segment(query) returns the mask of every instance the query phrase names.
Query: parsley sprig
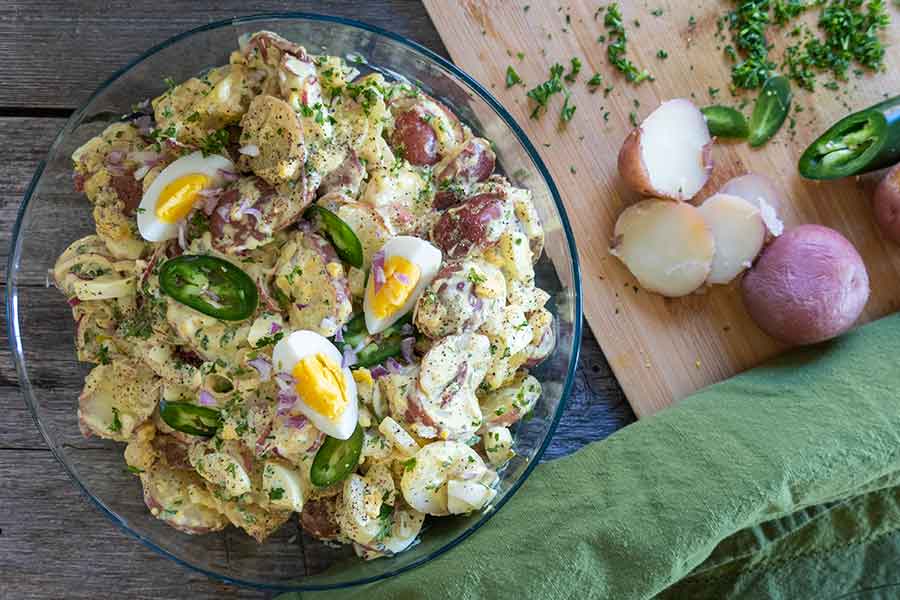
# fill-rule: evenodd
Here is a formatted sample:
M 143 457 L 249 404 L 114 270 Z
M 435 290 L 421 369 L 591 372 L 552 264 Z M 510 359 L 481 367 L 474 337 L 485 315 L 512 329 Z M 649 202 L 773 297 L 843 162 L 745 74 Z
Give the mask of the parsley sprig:
M 616 2 L 608 6 L 604 18 L 604 24 L 608 32 L 607 57 L 611 64 L 618 70 L 623 73 L 628 81 L 637 84 L 647 81 L 653 81 L 653 77 L 647 69 L 640 70 L 626 57 L 627 47 L 627 35 L 622 18 L 621 10 Z

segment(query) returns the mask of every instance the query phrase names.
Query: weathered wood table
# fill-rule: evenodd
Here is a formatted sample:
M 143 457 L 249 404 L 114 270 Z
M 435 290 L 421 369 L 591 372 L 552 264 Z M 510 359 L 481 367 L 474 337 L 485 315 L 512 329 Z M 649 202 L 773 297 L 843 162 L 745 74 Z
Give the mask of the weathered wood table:
M 117 0 L 61 2 L 46 0 L 7 0 L 0 4 L 0 63 L 4 79 L 0 91 L 0 254 L 4 265 L 16 211 L 37 163 L 42 160 L 66 117 L 114 71 L 151 46 L 177 33 L 212 21 L 253 12 L 312 11 L 361 19 L 411 38 L 446 56 L 445 49 L 419 1 L 259 1 L 249 5 L 242 1 L 199 2 L 168 0 L 140 3 Z M 29 598 L 214 598 L 261 597 L 261 592 L 224 585 L 184 569 L 148 549 L 119 530 L 83 499 L 43 442 L 21 397 L 8 346 L 4 341 L 0 363 L 0 598 L 14 600 Z M 566 412 L 546 457 L 555 458 L 611 433 L 635 419 L 590 330 L 586 327 L 577 381 Z M 72 326 L 68 323 L 47 323 L 48 328 Z M 65 236 L 65 223 L 59 223 L 60 235 Z M 73 400 L 80 390 L 72 389 Z

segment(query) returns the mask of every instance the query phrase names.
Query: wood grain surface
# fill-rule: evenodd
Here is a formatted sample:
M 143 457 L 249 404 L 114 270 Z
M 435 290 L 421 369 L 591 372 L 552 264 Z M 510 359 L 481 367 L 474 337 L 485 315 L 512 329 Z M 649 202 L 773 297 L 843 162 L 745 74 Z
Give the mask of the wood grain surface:
M 716 36 L 718 19 L 732 3 L 694 0 L 619 2 L 628 34 L 628 57 L 656 78 L 635 87 L 611 69 L 598 36 L 606 34 L 598 4 L 494 0 L 424 1 L 455 62 L 492 90 L 523 127 L 548 164 L 572 219 L 582 263 L 586 316 L 638 417 L 649 415 L 700 388 L 751 367 L 785 348 L 763 334 L 747 317 L 736 286 L 718 286 L 701 295 L 672 300 L 644 292 L 620 262 L 609 255 L 608 247 L 616 217 L 638 197 L 626 189 L 617 174 L 617 152 L 631 125 L 630 118 L 643 118 L 664 100 L 680 97 L 693 98 L 698 105 L 739 102 L 728 95 L 730 65 Z M 869 211 L 869 181 L 847 180 L 820 185 L 800 179 L 795 165 L 803 149 L 836 119 L 900 91 L 900 10 L 892 6 L 893 23 L 885 36 L 888 48 L 885 73 L 852 78 L 835 93 L 820 86 L 815 94 L 795 90 L 796 129 L 786 126 L 768 146 L 754 152 L 747 144 L 717 144 L 714 150 L 715 172 L 697 200 L 705 198 L 734 176 L 753 171 L 772 177 L 788 203 L 782 217 L 788 226 L 812 221 L 837 229 L 857 245 L 874 284 L 863 322 L 896 311 L 900 303 L 900 248 L 881 238 Z M 527 89 L 547 79 L 550 66 L 557 61 L 568 67 L 570 57 L 579 57 L 584 66 L 580 80 L 571 86 L 576 115 L 566 127 L 559 127 L 561 96 L 553 100 L 548 113 L 538 120 L 528 118 L 533 106 L 526 98 Z M 614 89 L 608 96 L 588 91 L 585 80 L 598 71 Z M 513 65 L 527 85 L 505 88 L 506 66 Z M 783 35 L 773 35 L 778 58 Z M 667 60 L 656 58 L 659 49 L 668 52 Z M 812 24 L 819 13 L 813 9 L 807 16 Z M 714 99 L 710 87 L 721 90 Z
M 212 581 L 153 552 L 119 530 L 83 498 L 50 453 L 37 430 L 21 395 L 7 342 L 5 315 L 0 348 L 0 595 L 1 599 L 86 598 L 258 598 L 265 594 Z M 212 20 L 251 13 L 242 2 L 197 3 L 184 0 L 167 0 L 146 4 L 88 1 L 69 3 L 15 0 L 0 3 L 0 64 L 4 64 L 4 86 L 0 87 L 0 259 L 5 266 L 11 232 L 21 198 L 35 170 L 67 116 L 104 80 L 139 53 L 172 35 Z M 562 456 L 591 441 L 601 439 L 635 419 L 590 330 L 586 328 L 574 391 L 546 458 Z M 308 10 L 357 18 L 408 36 L 445 55 L 445 50 L 422 5 L 416 1 L 373 1 L 360 5 L 342 2 L 262 2 L 253 3 L 252 12 Z M 80 382 L 67 365 L 44 361 L 39 369 L 52 383 L 53 392 L 70 402 L 78 395 Z M 49 294 L 29 307 L 30 315 L 40 321 L 48 345 L 59 344 L 52 333 L 72 324 L 40 319 L 59 298 Z M 88 440 L 77 441 L 78 452 L 98 452 Z M 41 275 L 35 273 L 30 285 L 43 287 Z M 57 231 L 65 237 L 67 224 L 59 221 Z M 5 269 L 0 284 L 5 284 Z

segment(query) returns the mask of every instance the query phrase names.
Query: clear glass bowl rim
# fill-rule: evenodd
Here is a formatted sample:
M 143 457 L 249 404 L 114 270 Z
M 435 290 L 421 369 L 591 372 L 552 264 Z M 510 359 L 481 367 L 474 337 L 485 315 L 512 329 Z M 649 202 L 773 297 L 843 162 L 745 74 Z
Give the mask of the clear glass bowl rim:
M 46 165 L 46 159 L 39 163 L 19 207 L 10 244 L 7 268 L 6 306 L 8 337 L 22 391 L 35 423 L 55 457 L 84 496 L 122 530 L 152 550 L 188 569 L 226 583 L 269 591 L 320 591 L 346 588 L 387 579 L 420 566 L 456 547 L 481 527 L 511 499 L 536 467 L 552 439 L 564 411 L 573 386 L 579 356 L 582 333 L 582 290 L 579 258 L 570 224 L 558 190 L 544 162 L 522 129 L 496 98 L 483 86 L 462 70 L 430 49 L 403 36 L 364 22 L 336 16 L 304 12 L 272 12 L 231 18 L 212 22 L 178 34 L 150 48 L 117 70 L 91 94 L 81 107 L 72 114 L 57 135 L 48 152 L 48 158 L 55 152 L 70 125 L 80 120 L 84 112 L 95 98 L 136 65 L 168 46 L 202 32 L 229 26 L 260 21 L 278 21 L 307 20 L 338 24 L 368 31 L 406 46 L 442 67 L 464 82 L 497 113 L 514 134 L 544 179 L 557 210 L 572 262 L 573 290 L 575 301 L 571 358 L 560 400 L 543 442 L 532 460 L 504 497 L 474 524 L 442 547 L 412 563 L 378 575 L 351 581 L 325 585 L 297 585 L 267 584 L 233 577 L 197 566 L 160 547 L 151 539 L 132 529 L 98 498 L 89 491 L 70 468 L 41 424 L 34 404 L 30 399 L 32 392 L 25 364 L 24 352 L 20 342 L 19 313 L 17 303 L 18 283 L 13 276 L 18 269 L 21 251 L 21 230 L 27 209 Z

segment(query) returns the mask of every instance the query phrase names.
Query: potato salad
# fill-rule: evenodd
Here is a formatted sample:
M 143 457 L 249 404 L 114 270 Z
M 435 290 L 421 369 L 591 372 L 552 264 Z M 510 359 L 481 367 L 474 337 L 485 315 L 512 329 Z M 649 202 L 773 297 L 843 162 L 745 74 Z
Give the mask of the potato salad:
M 319 539 L 352 545 L 366 559 L 400 553 L 415 543 L 426 518 L 483 511 L 495 497 L 499 471 L 515 455 L 514 425 L 531 411 L 541 394 L 541 383 L 528 371 L 549 355 L 555 346 L 554 317 L 544 306 L 550 295 L 535 286 L 534 264 L 542 254 L 544 233 L 529 190 L 517 188 L 496 171 L 491 142 L 476 135 L 444 104 L 412 85 L 360 70 L 338 57 L 314 54 L 274 33 L 263 31 L 242 38 L 226 64 L 179 83 L 167 78 L 165 91 L 74 151 L 74 183 L 91 203 L 97 233 L 73 242 L 58 259 L 52 274 L 72 309 L 78 360 L 94 364 L 79 399 L 78 415 L 83 434 L 123 442 L 126 467 L 140 479 L 146 505 L 155 517 L 188 534 L 213 532 L 234 524 L 261 543 L 295 514 L 305 531 Z

